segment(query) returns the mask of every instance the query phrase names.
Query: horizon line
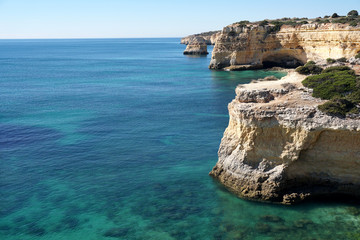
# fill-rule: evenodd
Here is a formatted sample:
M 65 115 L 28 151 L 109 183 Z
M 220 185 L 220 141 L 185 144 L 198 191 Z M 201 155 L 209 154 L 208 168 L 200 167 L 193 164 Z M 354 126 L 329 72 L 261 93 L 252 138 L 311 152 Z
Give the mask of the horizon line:
M 2 40 L 68 40 L 75 39 L 73 40 L 91 39 L 159 39 L 164 38 L 162 39 L 169 38 L 185 38 L 183 37 L 66 37 L 62 38 L 0 38 L 0 42 Z M 188 34 L 187 36 L 189 36 Z

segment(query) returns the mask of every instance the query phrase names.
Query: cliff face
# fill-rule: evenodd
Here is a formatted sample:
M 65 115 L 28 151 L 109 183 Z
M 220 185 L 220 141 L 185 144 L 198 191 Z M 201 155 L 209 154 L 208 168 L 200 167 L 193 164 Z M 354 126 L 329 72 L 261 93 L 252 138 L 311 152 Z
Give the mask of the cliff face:
M 230 116 L 229 124 L 222 139 L 218 154 L 220 159 L 210 174 L 215 177 L 229 189 L 241 197 L 264 201 L 271 201 L 289 204 L 299 201 L 311 196 L 326 194 L 348 194 L 360 196 L 360 118 L 343 119 L 326 115 L 319 111 L 316 106 L 323 102 L 312 97 L 308 90 L 302 87 L 301 81 L 304 77 L 293 72 L 283 79 L 275 82 L 263 82 L 240 86 L 236 89 L 237 97 L 228 105 Z
M 199 37 L 196 37 L 188 44 L 184 52 L 184 55 L 206 55 L 208 54 L 207 49 L 207 45 L 203 39 Z
M 221 69 L 225 67 L 237 65 L 271 65 L 275 63 L 282 66 L 295 67 L 305 63 L 310 60 L 318 61 L 330 58 L 336 59 L 343 57 L 349 58 L 355 56 L 360 50 L 360 27 L 351 27 L 346 24 L 332 24 L 334 23 L 322 24 L 312 23 L 294 27 L 285 25 L 276 33 L 271 33 L 271 26 L 266 26 L 252 25 L 244 26 L 237 24 L 230 25 L 224 28 L 217 40 L 213 52 L 209 68 L 216 69 Z
M 197 34 L 192 35 L 185 37 L 181 39 L 181 44 L 189 45 L 191 43 L 197 38 L 201 38 L 207 45 L 215 45 L 215 43 L 218 37 L 220 36 L 221 32 L 222 31 L 212 31 L 208 32 Z

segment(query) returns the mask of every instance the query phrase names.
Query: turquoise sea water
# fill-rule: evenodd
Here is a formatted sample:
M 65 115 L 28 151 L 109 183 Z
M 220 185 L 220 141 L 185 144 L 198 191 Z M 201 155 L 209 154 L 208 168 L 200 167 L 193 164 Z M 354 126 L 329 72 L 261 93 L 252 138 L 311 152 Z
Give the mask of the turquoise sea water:
M 284 73 L 260 71 L 228 72 L 211 71 L 207 67 L 211 57 L 189 57 L 181 55 L 185 47 L 179 44 L 180 39 L 95 39 L 91 40 L 0 40 L 0 240 L 49 239 L 53 240 L 124 239 L 305 239 L 360 239 L 360 208 L 356 205 L 332 202 L 312 202 L 292 207 L 246 201 L 237 198 L 207 175 L 217 161 L 217 152 L 220 141 L 228 122 L 227 104 L 234 98 L 234 90 L 237 84 L 271 75 L 282 77 Z

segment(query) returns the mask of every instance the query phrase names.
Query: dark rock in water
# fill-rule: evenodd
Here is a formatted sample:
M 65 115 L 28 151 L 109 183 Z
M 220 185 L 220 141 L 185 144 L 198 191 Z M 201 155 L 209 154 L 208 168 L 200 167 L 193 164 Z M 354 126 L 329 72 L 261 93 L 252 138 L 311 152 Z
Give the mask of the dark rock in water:
M 176 230 L 173 230 L 170 232 L 171 236 L 175 238 L 176 239 L 184 239 L 186 237 L 186 233 L 185 231 L 174 229 Z
M 271 222 L 282 222 L 285 220 L 281 218 L 281 217 L 273 215 L 263 215 L 265 216 L 261 216 L 260 219 L 264 221 Z
M 255 227 L 256 231 L 262 233 L 269 233 L 271 230 L 271 228 L 269 224 L 263 223 L 257 223 Z
M 223 240 L 224 239 L 221 232 L 217 232 L 213 235 L 213 239 L 216 240 Z
M 309 225 L 313 224 L 313 221 L 312 221 L 308 219 L 300 219 L 294 222 L 294 226 L 298 228 L 304 228 L 308 226 Z
M 122 237 L 126 236 L 129 230 L 130 229 L 124 228 L 120 228 L 120 227 L 118 228 L 112 228 L 106 231 L 103 235 L 103 236 L 108 237 L 114 237 L 119 238 L 117 237 Z
M 45 229 L 40 227 L 33 223 L 32 223 L 27 226 L 27 233 L 31 235 L 39 236 L 43 236 L 46 232 Z
M 274 232 L 285 233 L 285 232 L 289 232 L 291 229 L 291 228 L 285 225 L 281 224 L 282 225 L 276 225 L 273 229 Z
M 15 217 L 12 222 L 16 225 L 21 225 L 26 222 L 26 218 L 23 216 L 17 216 L 19 217 Z
M 352 215 L 356 216 L 360 215 L 360 208 L 354 207 L 348 207 L 347 210 L 348 213 Z
M 10 226 L 5 224 L 1 224 L 0 227 L 0 231 L 8 231 L 12 228 Z
M 79 220 L 77 218 L 73 217 L 64 217 L 61 222 L 63 224 L 65 228 L 72 229 L 76 228 L 79 224 Z

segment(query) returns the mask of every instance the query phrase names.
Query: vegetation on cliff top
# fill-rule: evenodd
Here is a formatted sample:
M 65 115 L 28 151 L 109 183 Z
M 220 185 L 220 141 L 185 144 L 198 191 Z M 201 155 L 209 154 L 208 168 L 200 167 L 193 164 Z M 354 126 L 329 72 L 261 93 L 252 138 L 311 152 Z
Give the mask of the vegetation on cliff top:
M 348 24 L 353 27 L 360 26 L 360 16 L 356 10 L 352 10 L 345 16 L 340 16 L 336 13 L 332 14 L 332 17 L 328 16 L 320 17 L 314 19 L 302 18 L 284 18 L 272 20 L 267 19 L 259 22 L 242 21 L 235 23 L 242 27 L 244 27 L 250 24 L 257 24 L 260 26 L 269 26 L 268 30 L 271 34 L 279 31 L 283 25 L 295 26 L 299 26 L 304 24 L 313 23 L 335 23 Z
M 298 67 L 295 71 L 301 74 L 305 75 L 316 74 L 320 74 L 323 70 L 323 69 L 315 64 L 315 62 L 311 61 L 310 61 L 303 66 Z
M 355 72 L 346 66 L 338 66 L 325 69 L 319 74 L 307 77 L 302 83 L 306 87 L 313 89 L 313 96 L 319 98 L 324 99 L 329 101 L 319 106 L 320 110 L 328 114 L 340 117 L 344 117 L 350 113 L 359 113 L 360 95 L 360 77 L 355 76 Z

